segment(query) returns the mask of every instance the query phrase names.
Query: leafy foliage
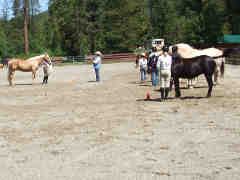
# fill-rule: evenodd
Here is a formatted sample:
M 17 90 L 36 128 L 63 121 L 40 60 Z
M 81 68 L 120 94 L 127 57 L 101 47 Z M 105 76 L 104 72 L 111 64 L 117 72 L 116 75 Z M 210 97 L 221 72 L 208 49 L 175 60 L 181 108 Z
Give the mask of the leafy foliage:
M 215 45 L 219 37 L 226 33 L 231 34 L 236 34 L 240 33 L 239 9 L 239 0 L 143 0 L 62 0 L 49 0 L 49 5 L 48 12 L 39 13 L 39 0 L 29 0 L 29 44 L 30 54 L 38 54 L 47 51 L 51 54 L 58 56 L 71 55 L 86 55 L 92 53 L 97 50 L 107 53 L 134 52 L 136 45 L 143 45 L 146 40 L 153 38 L 164 38 L 168 44 L 184 42 L 195 46 L 208 45 Z M 0 20 L 0 56 L 24 56 L 23 23 L 23 0 L 13 0 L 13 18 L 6 18 L 7 13 L 3 11 L 4 16 Z

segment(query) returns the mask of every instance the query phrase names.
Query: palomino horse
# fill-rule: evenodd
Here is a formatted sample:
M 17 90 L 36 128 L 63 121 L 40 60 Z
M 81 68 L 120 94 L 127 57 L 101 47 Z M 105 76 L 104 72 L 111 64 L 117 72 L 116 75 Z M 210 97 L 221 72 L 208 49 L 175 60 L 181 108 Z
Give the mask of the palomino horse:
M 206 55 L 214 58 L 215 61 L 217 66 L 216 67 L 214 74 L 214 82 L 217 84 L 219 84 L 219 79 L 220 73 L 221 71 L 221 77 L 223 77 L 224 73 L 224 68 L 225 58 L 223 55 L 223 51 L 220 50 L 215 48 L 209 48 L 201 50 L 196 49 L 187 44 L 181 43 L 177 44 L 176 44 L 170 47 L 170 53 L 172 53 L 172 47 L 175 46 L 178 48 L 178 53 L 183 57 L 181 58 L 191 59 L 194 57 L 200 56 L 202 55 Z M 192 81 L 189 82 L 192 83 Z
M 9 85 L 12 86 L 13 84 L 12 82 L 14 77 L 15 71 L 32 72 L 32 80 L 35 80 L 36 74 L 37 71 L 42 64 L 45 63 L 51 64 L 51 60 L 48 54 L 46 52 L 45 54 L 38 56 L 27 59 L 26 60 L 22 59 L 16 59 L 14 58 L 9 60 L 8 65 L 8 77 Z

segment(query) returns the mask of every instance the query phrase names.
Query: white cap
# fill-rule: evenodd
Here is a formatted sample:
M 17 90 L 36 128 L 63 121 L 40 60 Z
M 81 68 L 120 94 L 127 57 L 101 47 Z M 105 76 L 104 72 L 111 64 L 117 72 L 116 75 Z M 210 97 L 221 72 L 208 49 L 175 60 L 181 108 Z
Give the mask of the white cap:
M 96 51 L 95 54 L 96 55 L 100 55 L 101 57 L 102 53 L 100 51 Z

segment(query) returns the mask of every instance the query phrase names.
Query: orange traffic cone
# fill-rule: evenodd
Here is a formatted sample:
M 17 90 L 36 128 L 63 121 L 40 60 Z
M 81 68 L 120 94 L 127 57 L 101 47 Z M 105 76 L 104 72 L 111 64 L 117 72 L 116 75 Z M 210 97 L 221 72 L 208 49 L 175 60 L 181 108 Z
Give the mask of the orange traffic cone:
M 150 93 L 148 91 L 146 95 L 146 100 L 150 100 Z

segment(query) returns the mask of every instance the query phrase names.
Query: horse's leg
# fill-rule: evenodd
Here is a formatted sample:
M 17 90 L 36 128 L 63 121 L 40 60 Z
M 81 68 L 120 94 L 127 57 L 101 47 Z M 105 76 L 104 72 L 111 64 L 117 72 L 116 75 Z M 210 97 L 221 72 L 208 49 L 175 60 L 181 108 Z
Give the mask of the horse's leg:
M 211 94 L 213 85 L 212 76 L 210 75 L 205 75 L 205 77 L 208 83 L 208 92 L 206 97 L 211 97 Z
M 187 84 L 188 88 L 192 89 L 194 87 L 193 84 L 193 79 L 189 79 L 187 80 L 188 86 Z
M 12 71 L 10 71 L 9 70 L 8 75 L 9 86 L 13 86 L 13 82 L 14 74 L 16 72 Z
M 174 82 L 172 77 L 171 76 L 170 83 L 170 87 L 169 89 L 171 92 L 172 88 Z
M 32 71 L 32 86 L 34 84 L 36 76 L 36 71 Z
M 219 85 L 220 84 L 219 81 L 220 73 L 220 69 L 221 63 L 218 61 L 220 60 L 214 62 L 216 62 L 216 67 L 214 73 L 214 83 L 215 85 Z
M 214 73 L 214 84 L 216 85 L 219 83 L 218 80 L 219 71 L 217 66 L 216 69 Z
M 13 85 L 12 84 L 11 77 L 11 73 L 9 69 L 8 71 L 8 78 L 9 86 Z
M 174 81 L 175 91 L 175 97 L 177 97 L 177 98 L 181 96 L 181 94 L 179 84 L 179 78 L 178 77 L 174 77 Z

